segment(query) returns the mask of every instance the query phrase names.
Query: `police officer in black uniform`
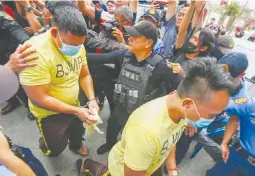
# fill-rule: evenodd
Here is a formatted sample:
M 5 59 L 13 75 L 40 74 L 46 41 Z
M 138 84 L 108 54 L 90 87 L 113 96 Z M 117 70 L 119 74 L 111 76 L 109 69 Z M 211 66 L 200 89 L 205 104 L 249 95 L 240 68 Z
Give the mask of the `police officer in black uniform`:
M 154 24 L 148 21 L 142 21 L 133 26 L 125 26 L 124 30 L 130 35 L 129 40 L 128 50 L 119 50 L 103 54 L 87 54 L 88 62 L 100 64 L 114 64 L 119 68 L 118 71 L 119 76 L 114 89 L 114 101 L 115 107 L 108 121 L 106 144 L 102 145 L 98 150 L 98 154 L 102 154 L 110 150 L 117 141 L 117 136 L 127 121 L 131 113 L 138 107 L 146 102 L 169 93 L 169 90 L 175 90 L 181 79 L 178 75 L 173 74 L 172 69 L 167 66 L 166 62 L 161 55 L 158 54 L 153 51 L 153 46 L 157 43 L 158 37 L 157 30 L 154 25 Z M 169 79 L 172 75 L 177 77 L 176 83 Z M 167 92 L 165 88 L 170 86 L 171 84 L 171 88 L 167 88 Z
M 10 16 L 3 10 L 3 6 L 0 2 L 0 65 L 3 65 L 7 63 L 11 54 L 14 52 L 18 45 L 29 39 L 28 35 L 20 25 Z M 15 95 L 14 97 L 7 101 L 8 103 L 1 111 L 2 115 L 8 114 L 10 112 L 20 105 L 19 101 Z M 18 94 L 21 100 L 26 104 L 28 101 L 28 99 L 22 88 L 20 88 Z

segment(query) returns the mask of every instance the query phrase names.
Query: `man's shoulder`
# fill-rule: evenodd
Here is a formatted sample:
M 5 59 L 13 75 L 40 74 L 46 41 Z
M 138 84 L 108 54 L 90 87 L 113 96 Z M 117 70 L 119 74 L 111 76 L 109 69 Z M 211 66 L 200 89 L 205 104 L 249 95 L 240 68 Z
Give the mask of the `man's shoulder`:
M 24 43 L 26 43 L 31 44 L 33 48 L 37 49 L 38 50 L 42 49 L 48 46 L 50 49 L 51 44 L 50 46 L 47 32 L 40 34 L 32 37 Z
M 166 96 L 164 96 L 151 101 L 143 105 L 136 110 L 132 113 L 130 119 L 128 123 L 131 124 L 135 124 L 140 125 L 147 129 L 151 129 L 151 125 L 155 126 L 157 122 L 160 121 L 160 118 L 164 118 L 164 116 L 166 108 Z
M 244 116 L 248 116 L 252 115 L 255 116 L 255 98 L 253 97 L 244 96 L 246 97 L 240 97 L 235 99 L 231 99 L 226 109 L 226 111 L 232 115 Z

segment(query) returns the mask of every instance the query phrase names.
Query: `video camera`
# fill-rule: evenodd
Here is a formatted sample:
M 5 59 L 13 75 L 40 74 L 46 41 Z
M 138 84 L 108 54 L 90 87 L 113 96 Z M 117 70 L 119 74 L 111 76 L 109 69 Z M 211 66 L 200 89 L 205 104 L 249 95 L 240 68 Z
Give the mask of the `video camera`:
M 113 29 L 114 27 L 119 28 L 120 24 L 118 23 L 120 22 L 114 19 L 113 19 L 111 20 L 110 20 L 102 24 L 102 33 L 108 38 L 114 38 L 113 35 Z

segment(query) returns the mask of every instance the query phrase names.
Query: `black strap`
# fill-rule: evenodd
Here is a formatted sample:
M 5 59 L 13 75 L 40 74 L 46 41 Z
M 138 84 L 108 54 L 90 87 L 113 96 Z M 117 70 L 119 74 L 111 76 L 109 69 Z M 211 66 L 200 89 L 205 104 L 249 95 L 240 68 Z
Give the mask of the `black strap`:
M 254 166 L 255 166 L 255 158 L 246 152 L 240 144 L 240 142 L 237 142 L 236 146 L 235 144 L 236 151 L 240 153 L 242 155 L 244 156 L 242 157 L 246 157 L 245 158 L 248 162 Z
M 164 58 L 160 55 L 155 53 L 154 55 L 150 55 L 150 57 L 146 60 L 151 66 L 156 67 L 163 59 Z
M 132 53 L 127 50 L 124 56 L 123 63 L 122 64 L 122 68 L 125 64 L 129 63 L 130 60 L 133 55 Z

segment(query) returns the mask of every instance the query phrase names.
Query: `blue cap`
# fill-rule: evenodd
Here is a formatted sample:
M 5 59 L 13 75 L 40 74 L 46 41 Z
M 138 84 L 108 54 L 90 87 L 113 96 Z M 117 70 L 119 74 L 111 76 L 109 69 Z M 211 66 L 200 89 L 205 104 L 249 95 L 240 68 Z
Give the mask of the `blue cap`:
M 227 66 L 228 70 L 233 78 L 235 78 L 239 76 L 240 75 L 245 72 L 248 66 L 248 59 L 246 55 L 246 54 L 238 52 L 233 52 L 224 56 L 220 59 L 218 63 L 221 64 L 223 64 Z
M 148 10 L 147 10 L 142 17 L 151 17 L 154 22 L 159 23 L 161 19 L 160 11 L 156 9 L 152 8 Z

